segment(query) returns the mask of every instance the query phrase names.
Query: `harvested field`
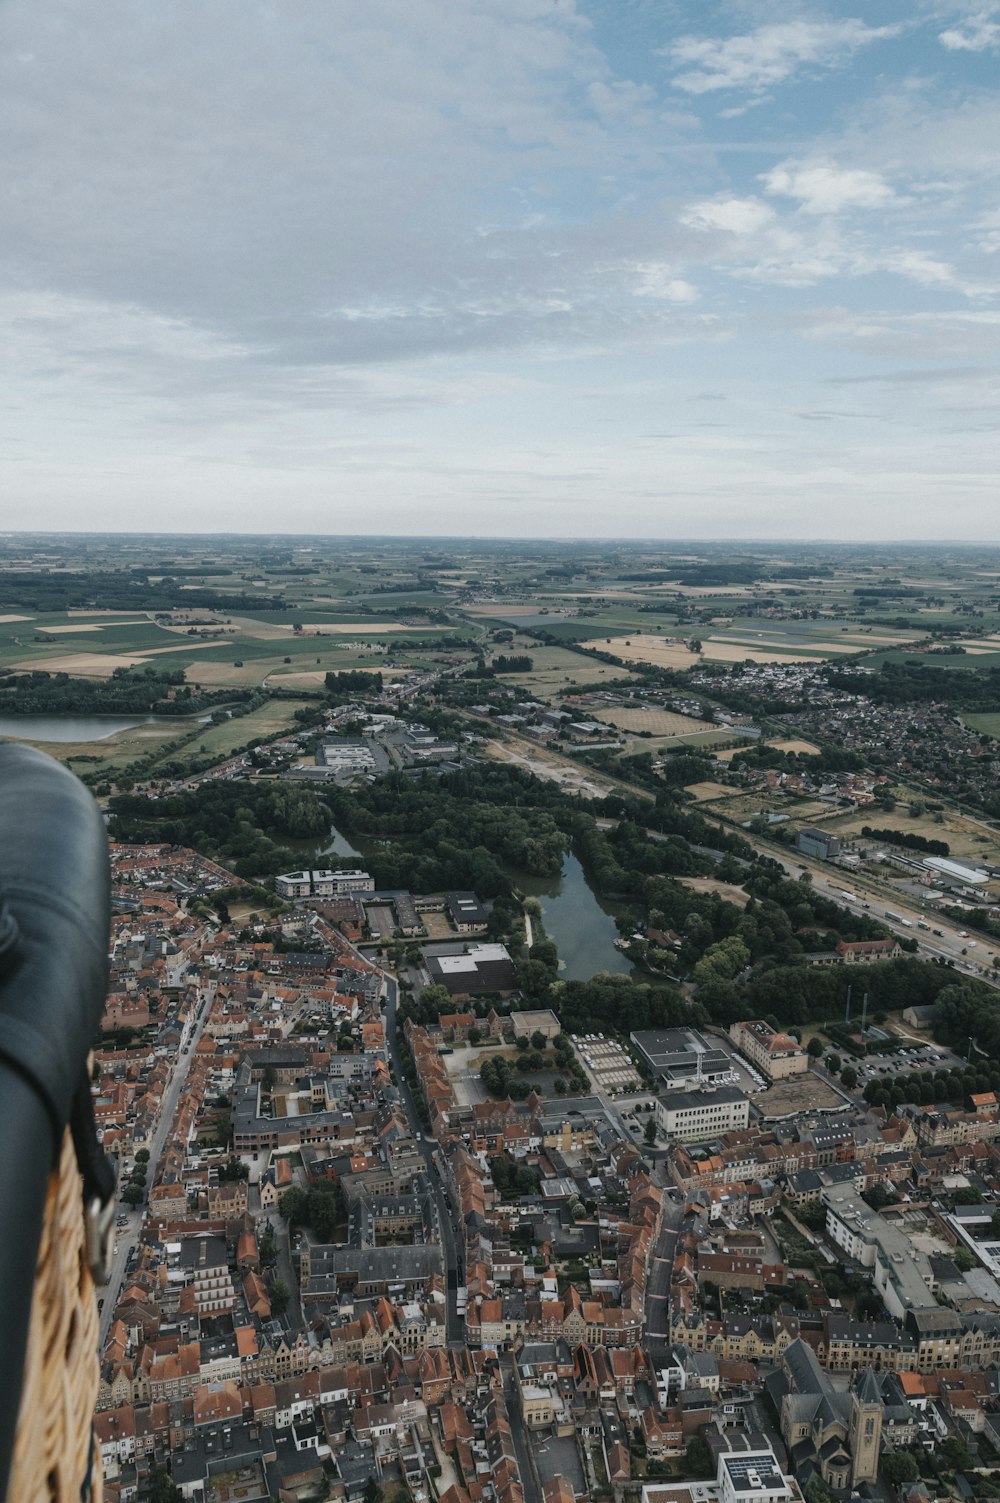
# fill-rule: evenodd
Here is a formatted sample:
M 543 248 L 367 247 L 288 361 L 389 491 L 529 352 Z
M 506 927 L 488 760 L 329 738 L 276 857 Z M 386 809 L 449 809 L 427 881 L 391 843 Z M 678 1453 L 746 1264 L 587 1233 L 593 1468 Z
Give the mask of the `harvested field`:
M 704 802 L 732 796 L 735 790 L 725 785 L 713 782 L 708 781 L 687 785 L 684 790 L 688 794 L 698 802 Z
M 820 755 L 821 748 L 807 741 L 793 738 L 791 739 L 770 739 L 765 742 L 768 747 L 791 753 L 811 755 Z
M 719 731 L 719 727 L 709 722 L 669 711 L 634 708 L 611 708 L 594 710 L 592 718 L 613 725 L 622 730 L 635 733 L 647 731 L 652 735 L 670 737 L 704 731 Z
M 580 645 L 585 647 L 609 653 L 624 661 L 643 662 L 662 667 L 680 669 L 696 666 L 700 660 L 698 654 L 692 653 L 683 643 L 650 635 L 637 634 L 628 638 L 592 639 Z
M 81 622 L 58 625 L 38 625 L 36 629 L 47 634 L 57 634 L 68 633 L 72 635 L 95 632 L 99 632 L 104 629 L 102 624 Z
M 745 908 L 749 902 L 750 896 L 743 888 L 706 877 L 682 877 L 677 879 L 684 885 L 698 892 L 715 893 L 727 901 L 741 908 Z
M 81 653 L 57 657 L 43 657 L 19 663 L 18 667 L 28 670 L 37 669 L 50 672 L 64 672 L 70 675 L 97 678 L 110 678 L 116 668 L 128 668 L 141 665 L 147 660 L 145 655 L 119 655 L 92 653 Z
M 34 617 L 9 613 L 0 615 L 0 624 L 28 622 L 34 619 Z
M 440 632 L 441 628 L 434 626 L 413 626 L 398 622 L 383 622 L 362 621 L 350 623 L 303 623 L 303 634 L 328 635 L 357 635 L 369 637 L 375 634 L 392 633 Z

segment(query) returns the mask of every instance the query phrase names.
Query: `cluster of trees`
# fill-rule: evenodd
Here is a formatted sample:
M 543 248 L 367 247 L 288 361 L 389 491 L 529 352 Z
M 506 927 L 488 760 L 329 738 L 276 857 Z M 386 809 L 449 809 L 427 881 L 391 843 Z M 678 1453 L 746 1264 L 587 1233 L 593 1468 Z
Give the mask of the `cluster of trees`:
M 283 599 L 257 593 L 245 595 L 186 587 L 181 591 L 173 574 L 166 574 L 155 583 L 135 575 L 129 570 L 88 569 L 64 573 L 45 569 L 18 569 L 4 572 L 4 598 L 8 603 L 43 613 L 53 613 L 82 608 L 144 612 L 162 612 L 174 609 L 204 609 L 257 614 L 264 608 L 280 609 L 285 605 Z
M 161 670 L 148 667 L 139 671 L 118 669 L 106 681 L 92 681 L 74 678 L 63 672 L 52 674 L 40 670 L 14 676 L 7 672 L 0 676 L 0 713 L 18 715 L 53 714 L 132 714 L 191 715 L 203 712 L 221 703 L 241 702 L 248 698 L 248 690 L 222 690 L 195 692 L 184 681 L 183 670 Z
M 511 1061 L 502 1056 L 489 1056 L 481 1062 L 479 1073 L 481 1081 L 493 1099 L 523 1099 L 529 1095 L 532 1088 L 529 1082 L 518 1076 Z
M 368 865 L 379 886 L 423 892 L 452 888 L 475 890 L 484 899 L 512 893 L 512 882 L 507 867 L 541 875 L 558 874 L 568 841 L 557 817 L 567 796 L 515 768 L 484 764 L 426 782 L 395 775 L 352 789 L 333 789 L 328 795 L 337 827 L 348 835 L 389 842 L 371 852 Z
M 322 1184 L 316 1184 L 306 1190 L 294 1185 L 284 1192 L 279 1201 L 279 1212 L 291 1229 L 297 1226 L 309 1227 L 320 1242 L 332 1242 L 346 1219 L 346 1211 L 343 1194 L 339 1182 L 332 1180 Z
M 518 1165 L 507 1155 L 503 1154 L 489 1158 L 489 1167 L 494 1184 L 501 1195 L 508 1197 L 534 1194 L 538 1192 L 540 1177 L 538 1170 L 526 1164 Z
M 877 828 L 866 825 L 861 828 L 862 836 L 889 844 L 893 844 L 932 855 L 947 857 L 950 853 L 950 847 L 947 842 L 927 838 L 918 834 L 889 828 Z
M 817 754 L 788 751 L 758 743 L 741 749 L 733 759 L 731 766 L 738 766 L 742 764 L 751 769 L 774 769 L 786 771 L 807 771 L 828 773 L 862 771 L 867 763 L 861 753 L 833 746 L 823 747 Z
M 885 660 L 878 674 L 864 673 L 836 666 L 826 668 L 824 675 L 830 685 L 884 704 L 931 703 L 957 708 L 993 711 L 1000 709 L 1000 668 L 992 667 L 983 672 L 942 667 L 911 659 L 900 661 Z
M 786 1026 L 831 1020 L 833 1030 L 845 1016 L 848 987 L 853 986 L 854 1012 L 858 1013 L 860 998 L 859 976 L 850 968 L 781 963 L 761 966 L 749 979 L 743 995 L 743 1007 L 750 1006 L 752 1016 L 778 1015 Z M 905 958 L 864 967 L 863 988 L 869 995 L 869 1014 L 896 1010 L 909 1005 L 929 1005 L 937 1001 L 942 992 L 956 983 L 954 968 L 937 962 Z M 716 1017 L 716 1021 L 738 1021 L 736 1015 L 730 1018 Z
M 679 1026 L 700 1026 L 709 1020 L 700 1004 L 689 1002 L 679 989 L 649 984 L 625 975 L 599 974 L 587 981 L 561 980 L 552 989 L 550 1000 L 559 1015 L 562 1026 L 570 1033 L 607 1032 L 625 1034 L 637 1029 Z
M 276 873 L 301 861 L 300 853 L 279 844 L 281 838 L 303 839 L 327 834 L 331 820 L 331 810 L 313 790 L 283 783 L 258 784 L 215 782 L 153 801 L 137 795 L 117 794 L 110 801 L 110 828 L 114 838 L 125 842 L 148 843 L 162 842 L 189 846 L 230 866 L 241 877 Z
M 358 696 L 375 695 L 381 694 L 383 687 L 383 676 L 381 672 L 357 669 L 326 673 L 324 683 L 327 693 L 339 704 Z

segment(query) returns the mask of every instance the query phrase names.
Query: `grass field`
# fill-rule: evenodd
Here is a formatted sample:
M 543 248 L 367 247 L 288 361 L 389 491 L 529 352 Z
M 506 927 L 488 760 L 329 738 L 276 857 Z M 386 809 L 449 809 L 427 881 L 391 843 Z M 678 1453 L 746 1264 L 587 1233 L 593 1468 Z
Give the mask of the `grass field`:
M 718 731 L 719 727 L 711 723 L 673 712 L 638 708 L 611 708 L 594 710 L 592 718 L 613 725 L 622 730 L 635 733 L 648 732 L 653 736 L 668 737 L 707 731 Z
M 1000 739 L 1000 713 L 990 713 L 976 714 L 967 714 L 962 717 L 964 723 L 973 729 L 988 735 L 996 739 Z
M 532 672 L 498 675 L 498 681 L 542 697 L 555 696 L 574 684 L 589 684 L 606 680 L 627 678 L 631 676 L 619 666 L 590 660 L 565 648 L 532 644 L 517 647 L 518 652 L 527 651 L 533 662 Z
M 295 725 L 294 710 L 307 707 L 309 702 L 279 699 L 271 701 L 247 715 L 204 727 L 204 733 L 184 752 L 193 759 L 211 755 L 221 760 L 231 752 L 256 737 L 267 738 Z
M 845 837 L 861 839 L 860 832 L 864 825 L 882 829 L 893 829 L 948 843 L 952 858 L 994 863 L 1000 861 L 1000 832 L 992 831 L 978 821 L 946 808 L 938 816 L 925 812 L 913 817 L 905 804 L 898 802 L 896 808 L 890 812 L 871 810 L 853 811 L 822 821 L 822 828 Z M 919 859 L 919 852 L 913 852 L 915 859 Z

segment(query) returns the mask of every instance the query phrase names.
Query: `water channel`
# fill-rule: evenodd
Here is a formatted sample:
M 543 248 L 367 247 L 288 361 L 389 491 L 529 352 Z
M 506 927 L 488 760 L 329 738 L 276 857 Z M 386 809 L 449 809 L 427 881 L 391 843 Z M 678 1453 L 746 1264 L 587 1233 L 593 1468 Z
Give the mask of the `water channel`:
M 0 715 L 0 738 L 49 743 L 82 743 L 103 741 L 120 732 L 146 725 L 159 725 L 170 726 L 182 734 L 205 722 L 204 716 L 199 718 L 147 715 L 141 716 L 89 715 Z
M 524 895 L 537 897 L 542 907 L 543 923 L 546 933 L 556 944 L 560 959 L 560 978 L 572 980 L 588 980 L 597 973 L 630 974 L 633 968 L 627 957 L 614 947 L 619 933 L 614 919 L 615 907 L 597 898 L 588 883 L 585 871 L 577 857 L 570 853 L 565 856 L 561 873 L 558 877 L 516 876 L 517 886 Z

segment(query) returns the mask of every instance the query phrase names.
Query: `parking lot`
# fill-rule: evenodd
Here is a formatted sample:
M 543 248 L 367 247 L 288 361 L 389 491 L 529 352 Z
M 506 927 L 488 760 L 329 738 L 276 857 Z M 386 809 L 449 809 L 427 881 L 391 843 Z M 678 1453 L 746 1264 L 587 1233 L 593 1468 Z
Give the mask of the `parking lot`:
M 913 1071 L 952 1069 L 963 1064 L 951 1051 L 934 1044 L 913 1044 L 889 1053 L 868 1056 L 863 1060 L 856 1061 L 859 1086 L 863 1087 L 871 1081 L 885 1080 L 892 1076 Z

